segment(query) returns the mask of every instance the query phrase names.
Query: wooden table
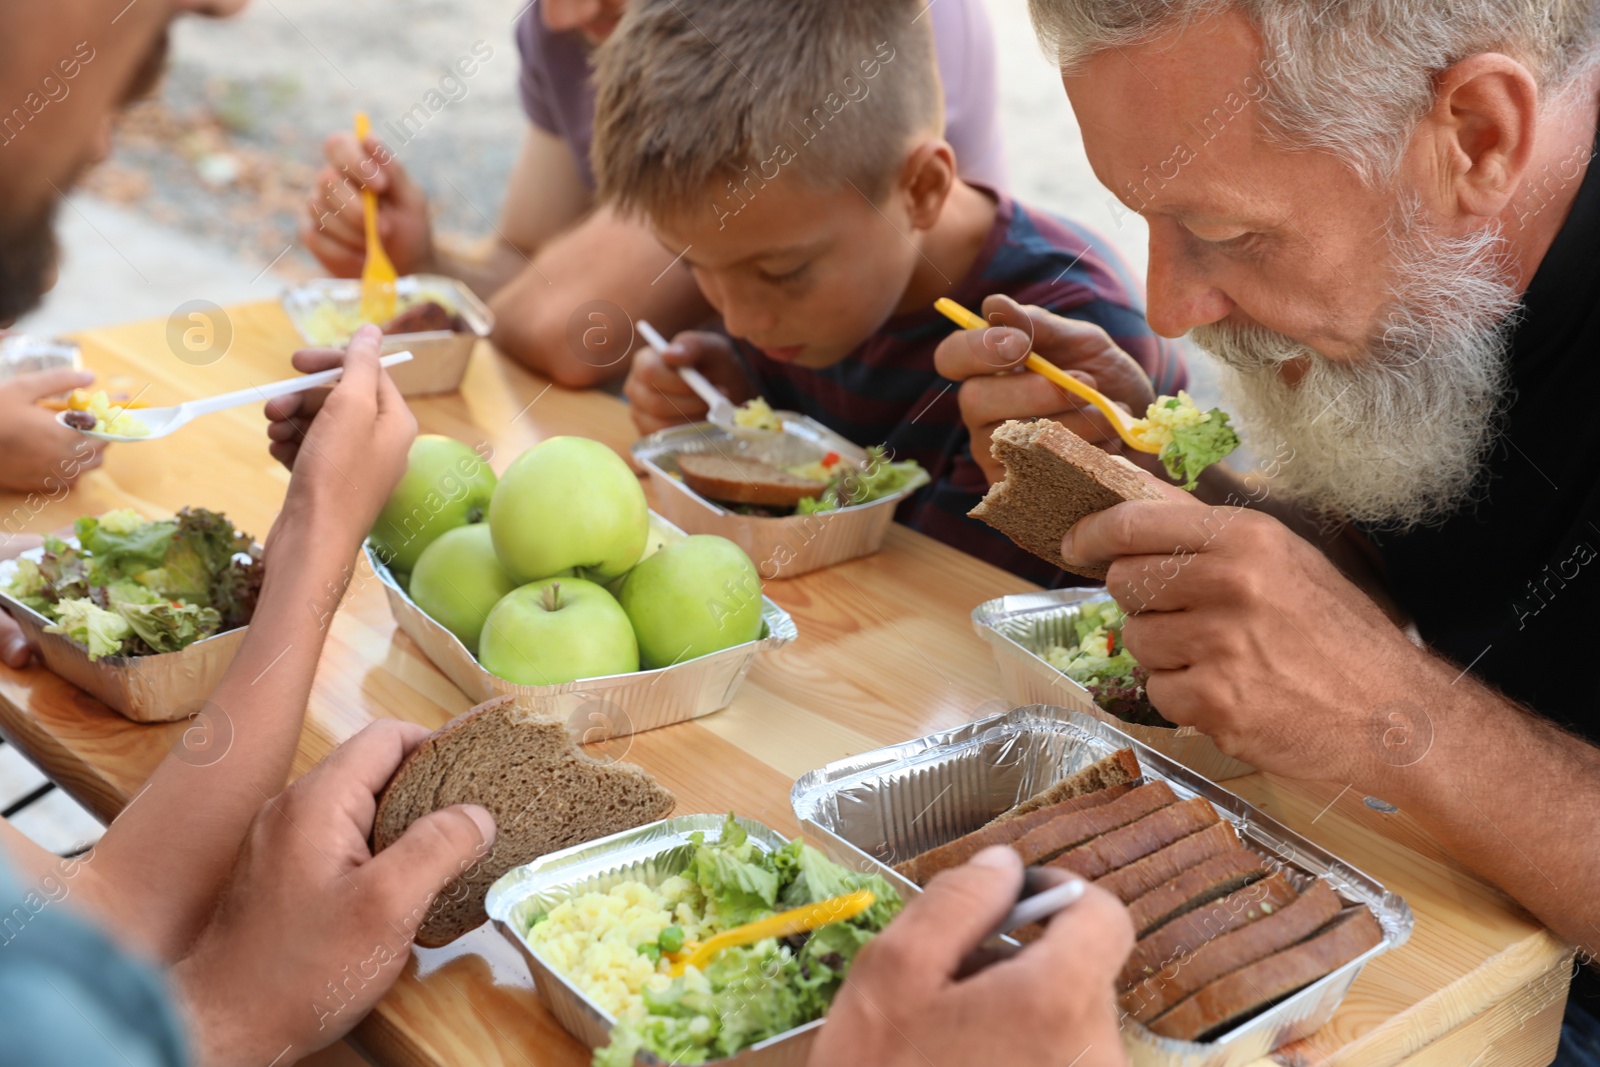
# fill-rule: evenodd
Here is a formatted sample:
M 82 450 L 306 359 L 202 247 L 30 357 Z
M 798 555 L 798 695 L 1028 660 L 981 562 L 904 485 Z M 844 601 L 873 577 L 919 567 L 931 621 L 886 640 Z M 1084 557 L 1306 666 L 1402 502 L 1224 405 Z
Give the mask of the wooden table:
M 968 622 L 975 604 L 1028 586 L 999 570 L 897 526 L 881 554 L 797 579 L 767 583 L 767 593 L 793 615 L 801 636 L 795 644 L 760 659 L 729 709 L 699 720 L 611 743 L 677 793 L 680 813 L 737 811 L 789 834 L 799 830 L 787 800 L 793 778 L 823 763 L 1003 711 L 994 663 Z M 1301 783 L 1257 775 L 1230 783 L 1239 794 L 1404 895 L 1417 916 L 1409 944 L 1367 966 L 1334 1019 L 1317 1034 L 1275 1056 L 1283 1064 L 1544 1065 L 1552 1058 L 1572 952 L 1505 897 L 1456 865 L 1406 814 L 1380 814 L 1339 784 Z M 486 927 L 441 950 L 419 950 L 395 988 L 356 1032 L 353 1039 L 382 1064 L 580 1066 L 588 1056 L 542 1008 L 520 955 Z M 43 532 L 81 515 L 127 505 L 156 516 L 193 504 L 224 511 L 244 529 L 262 537 L 280 505 L 288 476 L 266 456 L 261 410 L 251 407 L 209 417 L 168 440 L 113 449 L 105 466 L 59 501 L 0 497 L 0 527 Z M 378 583 L 363 568 L 337 617 L 315 684 L 295 765 L 299 775 L 374 717 L 395 716 L 435 727 L 470 703 L 394 626 Z M 37 666 L 21 673 L 0 668 L 0 732 L 103 820 L 114 816 L 172 745 L 183 724 L 139 727 Z M 413 401 L 422 429 L 492 446 L 497 471 L 528 446 L 557 433 L 601 439 L 625 455 L 634 435 L 623 405 L 606 394 L 555 389 L 481 345 L 460 393 Z M 236 337 L 228 356 L 208 367 L 193 367 L 172 355 L 162 321 L 92 331 L 81 337 L 87 364 L 102 375 L 128 374 L 153 403 L 168 403 L 286 377 L 296 337 L 276 304 L 230 308 Z

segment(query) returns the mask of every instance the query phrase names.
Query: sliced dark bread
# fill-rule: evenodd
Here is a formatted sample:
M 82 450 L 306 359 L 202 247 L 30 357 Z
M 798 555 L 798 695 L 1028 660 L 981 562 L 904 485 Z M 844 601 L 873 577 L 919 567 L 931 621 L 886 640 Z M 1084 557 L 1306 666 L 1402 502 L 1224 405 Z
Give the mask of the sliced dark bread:
M 962 837 L 929 850 L 896 865 L 896 871 L 922 886 L 940 871 L 963 864 L 979 851 L 993 845 L 1010 844 L 1031 830 L 1060 816 L 1101 806 L 1118 799 L 1133 788 L 1128 785 L 1118 785 L 1104 790 L 1065 800 L 1002 823 L 992 823 Z
M 1078 846 L 1048 862 L 1048 866 L 1069 870 L 1088 880 L 1098 879 L 1114 869 L 1127 865 L 1219 821 L 1220 817 L 1213 806 L 1203 798 L 1195 798 L 1166 806 L 1146 816 Z
M 1229 822 L 1221 821 L 1212 826 L 1183 838 L 1142 859 L 1114 870 L 1095 880 L 1095 884 L 1116 896 L 1125 903 L 1129 903 L 1215 855 L 1241 847 L 1238 835 Z
M 1004 423 L 991 435 L 991 453 L 1005 465 L 1006 478 L 992 486 L 981 502 L 968 513 L 1005 534 L 1021 547 L 1052 564 L 1088 577 L 1105 580 L 1107 565 L 1070 566 L 1061 558 L 1060 547 L 1065 533 L 1083 517 L 1129 500 L 1161 500 L 1165 497 L 1145 479 L 1145 475 L 1123 457 L 1112 456 L 1053 421 L 1042 419 L 1028 422 L 1014 420 Z
M 1382 931 L 1372 913 L 1364 907 L 1349 912 L 1320 934 L 1234 971 L 1206 985 L 1146 1025 L 1157 1035 L 1184 1040 L 1198 1040 L 1312 983 L 1382 942 Z
M 774 507 L 794 507 L 803 499 L 819 496 L 827 487 L 827 483 L 798 476 L 769 463 L 750 457 L 706 453 L 677 456 L 677 466 L 685 484 L 696 493 L 713 501 Z
M 1120 749 L 1107 756 L 1070 775 L 996 817 L 990 825 L 1007 821 L 1056 804 L 1062 801 L 1137 781 L 1142 773 L 1136 757 L 1131 749 Z
M 1156 782 L 1135 789 L 1109 804 L 1058 817 L 1030 831 L 1011 844 L 1028 866 L 1042 863 L 1074 846 L 1146 817 L 1151 813 L 1175 803 L 1176 795 L 1165 782 Z
M 1262 857 L 1241 847 L 1209 858 L 1132 902 L 1128 908 L 1137 936 L 1143 936 L 1173 918 L 1219 898 L 1265 876 L 1268 870 Z
M 1244 927 L 1291 904 L 1298 896 L 1283 874 L 1275 873 L 1205 906 L 1178 917 L 1138 940 L 1120 975 L 1119 986 L 1126 989 L 1139 981 L 1156 975 L 1169 965 L 1184 958 L 1215 938 Z
M 420 744 L 400 766 L 379 799 L 373 833 L 375 853 L 397 840 L 414 821 L 436 810 L 463 803 L 480 804 L 493 814 L 498 832 L 495 845 L 435 898 L 416 933 L 416 942 L 428 948 L 442 945 L 485 922 L 484 898 L 490 885 L 509 869 L 551 852 L 665 817 L 676 804 L 674 796 L 643 771 L 630 765 L 597 761 L 579 751 L 564 722 L 520 713 L 509 696 L 482 703 L 448 723 Z
M 1140 1022 L 1155 1018 L 1187 996 L 1224 975 L 1295 944 L 1308 937 L 1333 919 L 1344 906 L 1337 896 L 1324 882 L 1316 881 L 1287 906 L 1196 948 L 1178 967 L 1140 983 L 1120 996 L 1121 1009 Z

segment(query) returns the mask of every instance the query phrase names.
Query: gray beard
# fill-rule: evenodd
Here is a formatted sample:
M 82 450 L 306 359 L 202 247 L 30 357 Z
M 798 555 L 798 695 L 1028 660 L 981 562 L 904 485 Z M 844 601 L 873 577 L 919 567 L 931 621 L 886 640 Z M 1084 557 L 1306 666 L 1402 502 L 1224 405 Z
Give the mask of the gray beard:
M 1519 301 L 1504 254 L 1504 239 L 1497 225 L 1459 239 L 1432 232 L 1414 202 L 1398 211 L 1393 229 L 1399 265 L 1391 302 L 1374 325 L 1364 360 L 1338 363 L 1283 335 L 1260 327 L 1219 323 L 1193 329 L 1191 339 L 1222 362 L 1222 386 L 1245 441 L 1259 454 L 1291 455 L 1272 485 L 1333 521 L 1353 522 L 1381 529 L 1403 530 L 1441 521 L 1475 500 L 1508 396 L 1508 339 Z M 1277 368 L 1293 360 L 1309 368 L 1294 385 L 1285 384 Z

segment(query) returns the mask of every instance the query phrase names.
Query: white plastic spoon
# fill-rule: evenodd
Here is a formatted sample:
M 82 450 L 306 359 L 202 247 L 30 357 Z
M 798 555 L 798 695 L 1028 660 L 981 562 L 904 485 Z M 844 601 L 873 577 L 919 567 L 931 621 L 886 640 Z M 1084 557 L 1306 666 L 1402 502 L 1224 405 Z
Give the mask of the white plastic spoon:
M 691 388 L 708 406 L 708 420 L 719 428 L 737 437 L 756 438 L 771 436 L 773 431 L 739 425 L 736 420 L 737 406 L 714 386 L 697 370 L 692 367 L 678 367 L 677 372 Z M 664 337 L 647 321 L 641 319 L 636 322 L 637 329 L 651 347 L 663 352 L 669 345 Z
M 172 407 L 133 408 L 123 409 L 132 414 L 148 427 L 149 433 L 129 436 L 105 433 L 97 430 L 74 427 L 64 420 L 70 412 L 64 411 L 56 414 L 56 421 L 88 437 L 109 442 L 124 443 L 148 441 L 167 436 L 197 417 L 248 404 L 266 401 L 319 387 L 335 381 L 342 375 L 344 368 L 339 367 L 261 386 L 254 386 L 208 398 L 190 401 Z M 383 357 L 379 363 L 386 368 L 413 360 L 412 352 L 404 351 Z

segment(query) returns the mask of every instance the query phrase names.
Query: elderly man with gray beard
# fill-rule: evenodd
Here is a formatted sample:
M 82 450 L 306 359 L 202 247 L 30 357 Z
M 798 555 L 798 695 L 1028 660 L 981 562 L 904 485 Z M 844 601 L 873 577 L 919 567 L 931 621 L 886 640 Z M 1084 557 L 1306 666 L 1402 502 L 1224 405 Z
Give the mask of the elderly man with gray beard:
M 1214 469 L 1193 500 L 1124 504 L 1082 521 L 1063 542 L 1067 560 L 1112 562 L 1107 587 L 1130 613 L 1126 645 L 1151 672 L 1148 694 L 1167 719 L 1208 732 L 1223 750 L 1272 773 L 1337 783 L 1400 805 L 1458 858 L 1509 893 L 1591 960 L 1600 936 L 1600 678 L 1589 659 L 1600 574 L 1600 470 L 1586 445 L 1587 406 L 1600 391 L 1599 175 L 1590 166 L 1596 134 L 1600 5 L 1591 0 L 1370 0 L 1309 4 L 1267 0 L 1031 0 L 1036 27 L 1060 65 L 1089 159 L 1118 212 L 1136 212 L 1150 223 L 1149 322 L 1161 335 L 1189 335 L 1223 364 L 1229 405 L 1263 468 L 1244 478 Z M 992 297 L 983 310 L 998 329 L 952 335 L 939 352 L 941 372 L 960 381 L 963 412 L 976 437 L 1008 418 L 1052 417 L 1072 407 L 1041 377 L 994 371 L 1033 348 L 1142 413 L 1151 390 L 1130 360 L 1094 329 Z M 1600 1063 L 1594 972 L 1575 982 L 1559 1063 Z

